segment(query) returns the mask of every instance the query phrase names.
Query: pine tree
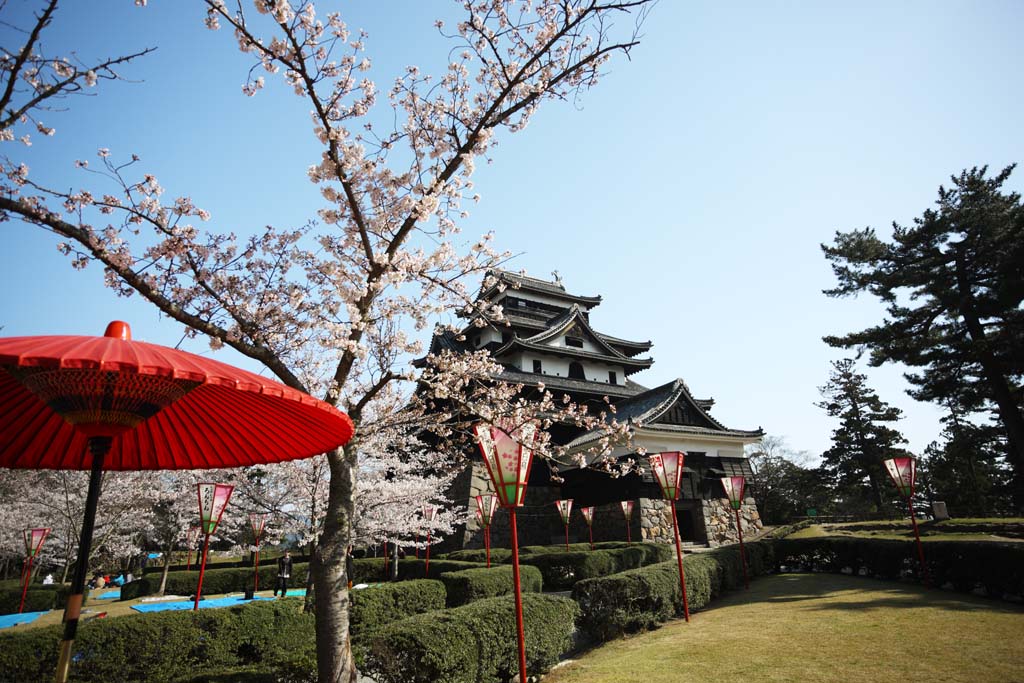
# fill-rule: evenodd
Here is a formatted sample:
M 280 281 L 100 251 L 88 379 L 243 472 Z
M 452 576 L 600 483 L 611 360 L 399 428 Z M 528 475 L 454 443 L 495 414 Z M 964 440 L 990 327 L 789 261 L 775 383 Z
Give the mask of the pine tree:
M 1009 473 L 1005 464 L 1006 441 L 1000 430 L 990 425 L 979 425 L 965 420 L 954 411 L 944 419 L 945 427 L 941 440 L 930 444 L 926 451 L 919 480 L 932 499 L 946 502 L 950 513 L 955 516 L 987 516 L 1009 512 L 1012 508 L 1006 494 L 1009 489 Z
M 951 400 L 961 414 L 989 411 L 998 418 L 1006 435 L 1009 459 L 1015 471 L 1016 506 L 1024 509 L 1024 352 L 1024 210 L 1019 193 L 1001 191 L 1014 168 L 1010 166 L 994 177 L 986 178 L 987 168 L 974 168 L 953 177 L 951 188 L 940 187 L 937 208 L 928 210 L 909 227 L 894 224 L 892 243 L 881 240 L 871 228 L 836 234 L 834 245 L 821 245 L 839 284 L 824 293 L 835 298 L 869 292 L 886 304 L 887 316 L 880 325 L 839 337 L 825 337 L 826 342 L 839 348 L 869 348 L 871 366 L 894 361 L 921 371 L 906 374 L 913 398 L 950 405 Z
M 833 432 L 833 446 L 823 454 L 824 467 L 834 478 L 838 491 L 856 495 L 862 490 L 866 481 L 870 489 L 868 494 L 875 511 L 881 511 L 892 496 L 885 488 L 887 476 L 882 462 L 891 457 L 909 455 L 899 445 L 906 442 L 901 433 L 888 425 L 900 419 L 901 410 L 881 400 L 867 384 L 866 376 L 856 372 L 854 359 L 833 360 L 829 382 L 819 389 L 824 399 L 818 406 L 826 410 L 829 416 L 840 419 L 840 424 Z

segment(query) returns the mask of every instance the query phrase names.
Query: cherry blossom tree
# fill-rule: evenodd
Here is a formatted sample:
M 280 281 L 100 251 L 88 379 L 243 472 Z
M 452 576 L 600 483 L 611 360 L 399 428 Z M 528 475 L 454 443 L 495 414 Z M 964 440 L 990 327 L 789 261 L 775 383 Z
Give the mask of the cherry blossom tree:
M 77 269 L 96 262 L 115 293 L 141 295 L 194 336 L 205 335 L 214 349 L 225 345 L 260 363 L 287 385 L 317 394 L 348 412 L 357 426 L 357 437 L 326 457 L 329 479 L 325 512 L 313 560 L 319 681 L 354 681 L 348 629 L 345 554 L 356 529 L 370 530 L 385 513 L 357 516 L 360 473 L 369 481 L 399 464 L 371 439 L 395 433 L 395 416 L 402 414 L 431 428 L 433 441 L 457 453 L 467 419 L 491 419 L 508 410 L 518 419 L 570 420 L 582 425 L 604 420 L 548 395 L 526 402 L 519 387 L 485 391 L 497 368 L 483 353 L 429 357 L 419 376 L 411 360 L 422 353 L 421 333 L 443 314 L 457 309 L 478 325 L 501 324 L 500 310 L 473 308 L 472 286 L 509 256 L 492 248 L 492 237 L 462 238 L 458 222 L 476 196 L 472 178 L 477 161 L 491 161 L 497 141 L 522 130 L 544 101 L 575 99 L 597 83 L 611 58 L 634 49 L 651 0 L 468 0 L 457 2 L 464 17 L 450 28 L 440 21 L 436 28 L 451 41 L 451 64 L 437 77 L 411 66 L 381 93 L 368 76 L 367 35 L 351 33 L 338 12 L 322 14 L 307 0 L 255 0 L 253 11 L 218 0 L 205 0 L 207 28 L 226 28 L 253 63 L 241 87 L 250 97 L 271 86 L 266 79 L 274 76 L 311 107 L 313 132 L 323 147 L 307 173 L 324 198 L 315 221 L 297 230 L 268 227 L 245 236 L 196 226 L 212 218 L 184 192 L 169 201 L 156 177 L 141 170 L 137 156 L 119 160 L 104 147 L 92 169 L 83 161 L 90 187 L 71 181 L 56 189 L 36 182 L 14 149 L 32 131 L 55 133 L 37 118 L 51 102 L 119 75 L 116 69 L 145 52 L 84 65 L 70 59 L 42 57 L 41 39 L 58 0 L 48 1 L 23 45 L 3 53 L 0 133 L 8 150 L 1 162 L 0 221 L 16 219 L 59 235 L 59 248 Z M 411 412 L 378 409 L 379 401 L 397 396 L 394 384 L 418 380 Z M 442 449 L 435 446 L 400 451 L 417 463 Z M 402 434 L 416 435 L 411 423 Z

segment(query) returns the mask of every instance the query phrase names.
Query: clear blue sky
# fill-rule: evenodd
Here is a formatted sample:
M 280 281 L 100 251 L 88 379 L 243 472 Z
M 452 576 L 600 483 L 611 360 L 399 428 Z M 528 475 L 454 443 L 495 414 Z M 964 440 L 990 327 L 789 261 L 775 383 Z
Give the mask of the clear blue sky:
M 618 336 L 652 340 L 655 366 L 634 378 L 650 387 L 682 376 L 698 396 L 716 398 L 714 414 L 727 425 L 785 436 L 793 448 L 817 454 L 828 447 L 832 423 L 814 404 L 836 352 L 820 339 L 877 322 L 881 309 L 871 300 L 829 300 L 820 293 L 833 279 L 819 248 L 835 231 L 874 226 L 885 235 L 892 220 L 907 223 L 933 203 L 938 185 L 965 167 L 987 164 L 996 168 L 1024 159 L 1021 131 L 1024 4 L 1017 2 L 698 3 L 664 0 L 652 12 L 631 62 L 615 60 L 606 79 L 581 104 L 549 103 L 522 133 L 503 138 L 490 167 L 480 165 L 475 181 L 483 199 L 463 226 L 470 237 L 493 229 L 501 246 L 523 254 L 512 264 L 542 278 L 558 268 L 568 289 L 605 298 L 591 319 L 599 330 Z M 135 82 L 103 85 L 95 97 L 71 99 L 70 110 L 41 117 L 59 130 L 55 139 L 38 139 L 26 156 L 34 176 L 65 186 L 87 182 L 71 169 L 74 159 L 94 159 L 99 146 L 123 157 L 136 152 L 173 197 L 183 193 L 215 215 L 209 226 L 244 233 L 264 225 L 294 226 L 313 216 L 319 197 L 304 171 L 318 156 L 303 101 L 275 86 L 249 100 L 239 90 L 250 62 L 235 49 L 230 33 L 205 31 L 199 4 L 154 0 L 143 10 L 119 1 L 66 3 L 47 38 L 51 56 L 74 49 L 86 60 L 156 45 L 158 51 L 124 72 Z M 103 287 L 98 267 L 75 273 L 55 249 L 55 237 L 9 222 L 0 261 L 2 334 L 101 333 L 109 318 L 129 319 L 139 338 L 174 345 L 182 330 L 140 301 L 118 299 Z M 450 2 L 341 2 L 349 26 L 367 28 L 374 76 L 382 90 L 407 63 L 438 73 L 449 51 L 431 26 L 436 16 L 453 16 Z M 908 399 L 899 367 L 867 371 L 880 396 L 906 411 L 900 427 L 917 453 L 938 434 L 938 410 Z M 19 23 L 33 3 L 10 0 L 3 21 Z M 1015 190 L 1024 187 L 1023 169 L 1010 182 Z M 228 351 L 217 357 L 241 363 Z

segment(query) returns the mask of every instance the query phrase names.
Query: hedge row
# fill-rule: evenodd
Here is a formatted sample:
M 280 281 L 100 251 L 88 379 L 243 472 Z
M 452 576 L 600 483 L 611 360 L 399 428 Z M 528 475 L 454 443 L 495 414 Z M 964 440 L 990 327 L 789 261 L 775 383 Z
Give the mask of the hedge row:
M 253 568 L 226 568 L 224 569 L 206 569 L 203 580 L 203 595 L 213 595 L 234 592 L 242 592 L 253 587 Z M 199 570 L 168 572 L 165 593 L 169 595 L 194 595 L 198 586 Z M 149 574 L 121 587 L 121 600 L 129 600 L 157 593 L 160 585 L 161 574 Z M 259 567 L 259 581 L 261 590 L 271 589 L 274 585 L 277 574 L 277 565 Z M 289 586 L 294 587 L 304 587 L 307 579 L 308 564 L 294 564 Z
M 580 629 L 594 640 L 603 641 L 631 632 L 651 628 L 682 612 L 682 603 L 677 561 L 673 560 L 608 576 L 579 581 L 573 588 L 573 597 L 581 608 Z M 703 608 L 721 592 L 742 585 L 742 568 L 738 546 L 729 546 L 712 551 L 686 556 L 684 562 L 688 601 L 691 612 Z M 754 577 L 774 570 L 772 542 L 746 543 L 749 574 Z
M 378 683 L 503 683 L 518 675 L 518 651 L 513 597 L 507 596 L 477 601 L 465 606 L 412 617 L 382 628 L 355 643 L 357 659 L 362 662 L 361 671 Z M 572 599 L 526 593 L 523 597 L 527 663 L 530 673 L 542 673 L 558 661 L 560 655 L 571 648 L 574 623 L 579 611 Z
M 566 552 L 579 552 L 591 550 L 589 543 L 572 543 L 567 551 L 564 544 L 560 544 L 545 546 L 524 546 L 520 548 L 520 559 L 530 555 L 562 553 Z M 451 552 L 444 556 L 444 559 L 486 563 L 486 549 L 466 549 Z M 604 550 L 631 547 L 662 545 L 651 543 L 632 543 L 614 541 L 594 543 L 594 550 Z M 495 548 L 491 547 L 491 563 L 511 563 L 511 550 L 506 548 Z
M 444 608 L 446 604 L 446 588 L 444 583 L 434 580 L 422 579 L 395 583 L 384 584 L 350 592 L 352 603 L 349 617 L 351 629 L 354 635 L 368 632 L 378 627 L 413 615 Z
M 79 682 L 142 681 L 164 682 L 190 680 L 204 670 L 252 666 L 278 673 L 278 678 L 298 673 L 300 678 L 312 678 L 315 671 L 315 630 L 313 614 L 303 614 L 300 599 L 269 602 L 256 602 L 237 607 L 186 612 L 160 612 L 85 623 L 78 631 L 69 678 Z M 61 625 L 0 634 L 0 683 L 50 680 L 56 667 Z
M 921 578 L 916 546 L 912 541 L 861 538 L 822 537 L 801 539 L 781 539 L 776 542 L 776 565 L 812 571 L 841 572 L 892 580 L 906 577 Z M 1024 596 L 1024 544 L 970 541 L 928 541 L 922 546 L 931 585 L 967 592 L 983 590 L 989 597 Z
M 250 569 L 254 566 L 249 554 L 240 559 L 215 562 L 208 557 L 207 569 L 221 569 L 246 567 Z M 198 564 L 201 554 L 194 552 L 192 562 L 172 564 L 169 571 L 189 571 Z M 163 572 L 162 557 L 148 562 L 146 567 L 140 572 L 144 575 Z M 283 556 L 283 551 L 278 551 L 268 554 L 261 554 L 260 560 L 261 564 L 275 564 L 278 557 Z M 294 563 L 309 563 L 309 555 L 292 553 L 292 559 Z M 180 552 L 175 550 L 176 554 Z
M 33 583 L 26 594 L 24 612 L 44 611 L 63 608 L 71 587 L 67 584 L 53 584 L 45 586 Z M 21 599 L 22 591 L 20 587 L 0 590 L 0 615 L 17 613 Z M 86 601 L 88 596 L 89 589 L 85 589 Z
M 482 564 L 471 562 L 456 561 L 431 558 L 429 565 L 429 574 L 428 574 L 425 559 L 408 559 L 399 559 L 398 580 L 405 580 L 426 578 L 439 579 L 443 573 L 480 568 Z
M 577 581 L 608 575 L 665 561 L 674 556 L 674 548 L 668 544 L 636 544 L 630 547 L 576 552 L 556 552 L 529 554 L 520 558 L 521 564 L 535 566 L 542 572 L 545 587 L 549 590 L 569 590 Z
M 440 575 L 440 579 L 443 583 L 447 593 L 447 607 L 457 607 L 477 600 L 513 594 L 514 589 L 513 568 L 509 565 L 487 567 L 447 572 Z M 522 592 L 541 592 L 543 583 L 541 571 L 533 566 L 521 565 L 520 577 Z

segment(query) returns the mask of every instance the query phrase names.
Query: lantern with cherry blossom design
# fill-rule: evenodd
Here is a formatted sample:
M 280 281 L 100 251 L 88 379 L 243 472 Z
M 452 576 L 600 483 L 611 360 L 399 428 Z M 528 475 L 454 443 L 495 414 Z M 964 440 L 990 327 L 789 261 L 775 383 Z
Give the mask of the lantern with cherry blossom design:
M 744 496 L 745 486 L 745 478 L 741 476 L 722 477 L 721 481 L 726 495 L 729 501 L 731 508 L 735 511 L 736 522 L 740 547 L 741 558 L 745 587 L 749 590 L 749 584 L 747 564 L 743 539 L 740 512 Z
M 539 432 L 536 424 L 532 422 L 521 424 L 505 419 L 498 419 L 493 425 L 478 424 L 474 426 L 474 432 L 484 461 L 500 504 L 509 510 L 510 519 L 514 588 L 520 671 L 519 681 L 527 681 L 524 633 L 516 519 L 516 507 L 522 506 L 534 451 Z
M 198 610 L 209 546 L 210 538 L 217 528 L 230 499 L 234 487 L 226 484 L 212 483 L 198 483 L 198 488 L 201 528 L 205 538 L 198 583 L 193 610 Z
M 915 537 L 916 545 L 924 584 L 928 585 L 929 581 L 920 537 L 912 500 L 915 492 L 916 476 L 916 460 L 912 457 L 899 457 L 883 461 L 886 469 L 902 497 L 906 500 Z
M 35 559 L 39 555 L 42 546 L 51 529 L 48 528 L 23 529 L 23 535 L 26 552 L 26 560 L 23 571 L 23 589 L 19 609 L 19 613 L 23 613 L 25 599 L 27 593 L 27 589 L 31 579 L 32 565 Z
M 678 566 L 685 620 L 689 622 L 689 611 L 682 554 L 675 502 L 680 494 L 680 486 L 684 464 L 685 452 L 664 452 L 653 454 L 648 456 L 653 475 L 659 486 L 664 498 L 670 502 L 677 555 Z
M 429 575 L 430 545 L 431 547 L 431 525 L 435 518 L 437 511 L 437 506 L 425 505 L 422 508 L 422 518 L 427 526 L 427 541 L 425 553 L 425 575 Z
M 635 503 L 634 501 L 621 501 L 620 504 L 625 520 L 627 533 L 627 541 L 630 546 L 631 544 L 631 521 Z
M 254 555 L 254 593 L 258 591 L 260 548 L 261 540 L 265 527 L 267 515 L 258 513 L 250 513 L 249 518 L 251 527 L 253 531 L 255 548 Z
M 565 530 L 565 543 L 566 551 L 569 551 L 569 526 L 573 499 L 565 499 L 561 500 L 556 500 L 554 503 L 564 524 Z
M 488 493 L 475 496 L 477 507 L 476 512 L 478 520 L 484 530 L 484 538 L 486 553 L 486 563 L 488 568 L 490 568 L 490 533 L 489 528 L 493 520 L 494 515 L 498 502 L 498 498 L 494 494 Z
M 580 508 L 580 511 L 588 527 L 589 537 L 590 549 L 594 551 L 594 546 L 592 528 L 595 508 L 592 506 Z

